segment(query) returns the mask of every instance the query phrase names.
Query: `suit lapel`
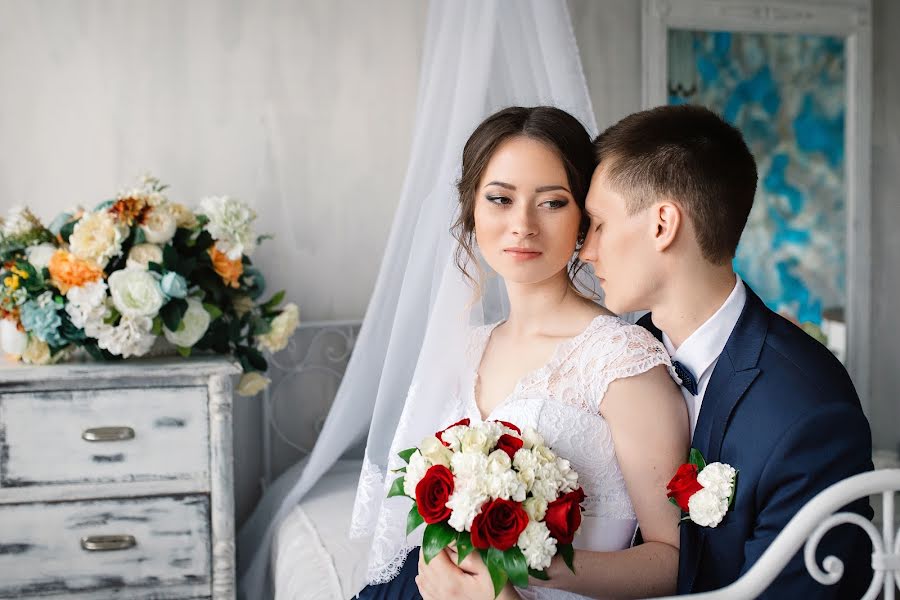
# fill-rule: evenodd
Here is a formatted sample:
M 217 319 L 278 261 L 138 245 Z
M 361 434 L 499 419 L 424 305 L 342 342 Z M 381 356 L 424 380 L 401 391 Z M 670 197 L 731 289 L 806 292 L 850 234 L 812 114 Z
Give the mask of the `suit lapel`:
M 746 303 L 738 320 L 715 367 L 705 393 L 692 440 L 692 446 L 700 451 L 708 462 L 715 462 L 719 460 L 724 437 L 730 418 L 741 399 L 760 372 L 757 365 L 768 327 L 768 309 L 750 288 L 746 285 Z M 709 529 L 699 527 L 691 523 L 682 524 L 681 540 L 682 555 L 679 567 L 678 588 L 680 594 L 692 591 Z M 661 340 L 661 333 L 652 323 L 651 316 L 647 315 L 638 322 Z

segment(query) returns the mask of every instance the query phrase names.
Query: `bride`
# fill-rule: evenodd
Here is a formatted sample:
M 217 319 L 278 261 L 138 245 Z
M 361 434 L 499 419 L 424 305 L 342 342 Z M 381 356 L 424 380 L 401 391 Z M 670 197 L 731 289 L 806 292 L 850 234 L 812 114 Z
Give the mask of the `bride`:
M 508 298 L 508 316 L 499 322 L 470 329 L 460 366 L 453 369 L 450 400 L 440 404 L 436 430 L 460 419 L 508 421 L 537 429 L 557 454 L 570 460 L 587 495 L 583 523 L 574 543 L 576 576 L 556 557 L 548 571 L 550 581 L 531 580 L 528 590 L 505 586 L 502 597 L 563 598 L 579 596 L 644 597 L 674 593 L 678 568 L 679 510 L 667 501 L 666 484 L 687 455 L 689 431 L 685 402 L 674 380 L 667 351 L 650 333 L 613 315 L 580 290 L 575 282 L 581 265 L 576 254 L 589 231 L 584 201 L 595 164 L 593 144 L 583 126 L 569 114 L 553 107 L 509 108 L 495 113 L 479 125 L 465 145 L 459 184 L 459 217 L 453 232 L 459 244 L 457 262 L 463 274 L 484 292 L 479 256 L 502 278 Z M 394 578 L 363 589 L 359 598 L 391 598 L 494 597 L 491 581 L 476 552 L 457 567 L 453 549 L 447 549 L 427 566 L 404 541 L 400 558 L 411 552 Z M 411 392 L 398 427 L 426 412 L 410 404 L 433 402 Z M 638 525 L 644 543 L 632 547 Z M 402 529 L 384 527 L 382 537 Z

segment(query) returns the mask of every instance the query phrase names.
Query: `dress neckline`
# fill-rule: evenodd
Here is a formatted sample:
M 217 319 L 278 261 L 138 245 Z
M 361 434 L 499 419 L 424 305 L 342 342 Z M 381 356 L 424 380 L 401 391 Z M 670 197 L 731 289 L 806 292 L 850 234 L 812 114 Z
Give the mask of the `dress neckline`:
M 476 395 L 476 387 L 480 378 L 480 367 L 487 347 L 495 328 L 507 321 L 502 320 L 486 327 L 479 339 L 480 345 L 473 354 L 472 375 L 468 394 L 473 414 L 483 422 L 489 420 L 496 411 L 510 402 L 513 398 L 530 384 L 543 379 L 559 365 L 584 338 L 588 336 L 600 321 L 606 319 L 619 320 L 617 316 L 613 315 L 599 314 L 593 318 L 581 332 L 572 337 L 563 340 L 558 343 L 547 362 L 541 366 L 525 373 L 517 381 L 511 392 L 498 403 L 487 416 L 482 417 L 481 409 L 478 405 Z

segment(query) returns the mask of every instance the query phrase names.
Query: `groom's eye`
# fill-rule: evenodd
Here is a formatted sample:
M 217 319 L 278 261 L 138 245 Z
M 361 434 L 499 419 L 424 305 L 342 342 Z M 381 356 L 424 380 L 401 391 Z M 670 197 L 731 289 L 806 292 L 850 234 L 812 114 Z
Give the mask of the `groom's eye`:
M 507 205 L 512 203 L 511 199 L 504 196 L 489 195 L 485 197 L 489 202 L 500 205 Z

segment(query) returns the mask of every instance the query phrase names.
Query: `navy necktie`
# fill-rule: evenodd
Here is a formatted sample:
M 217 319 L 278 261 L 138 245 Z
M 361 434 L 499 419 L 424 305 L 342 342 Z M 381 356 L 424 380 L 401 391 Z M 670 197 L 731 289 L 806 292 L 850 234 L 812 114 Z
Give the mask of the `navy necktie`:
M 697 381 L 692 372 L 684 365 L 678 361 L 674 361 L 673 365 L 676 375 L 682 380 L 682 386 L 693 395 L 696 396 L 698 392 Z

